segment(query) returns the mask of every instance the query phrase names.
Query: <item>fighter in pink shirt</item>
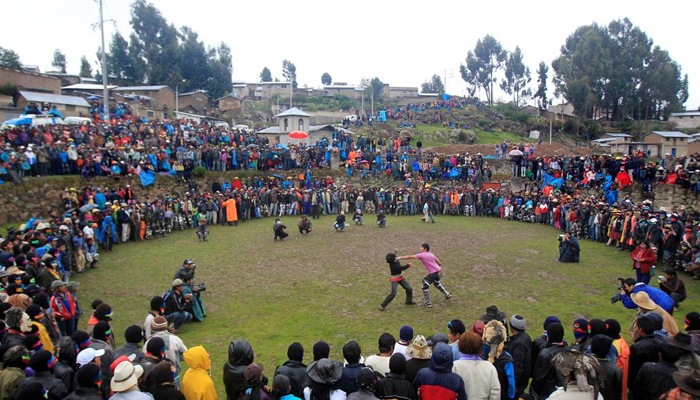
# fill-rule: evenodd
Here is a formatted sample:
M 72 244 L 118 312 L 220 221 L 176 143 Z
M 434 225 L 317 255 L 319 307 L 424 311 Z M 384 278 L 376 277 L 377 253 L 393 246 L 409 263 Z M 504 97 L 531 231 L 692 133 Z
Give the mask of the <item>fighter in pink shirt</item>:
M 429 288 L 432 283 L 433 285 L 444 294 L 446 300 L 451 298 L 452 296 L 441 283 L 442 272 L 441 271 L 441 263 L 435 255 L 429 251 L 430 247 L 428 243 L 423 243 L 421 247 L 421 252 L 415 255 L 402 256 L 397 258 L 397 260 L 408 259 L 417 259 L 421 261 L 428 271 L 428 275 L 423 278 L 422 287 L 425 299 L 422 305 L 428 307 L 432 307 Z

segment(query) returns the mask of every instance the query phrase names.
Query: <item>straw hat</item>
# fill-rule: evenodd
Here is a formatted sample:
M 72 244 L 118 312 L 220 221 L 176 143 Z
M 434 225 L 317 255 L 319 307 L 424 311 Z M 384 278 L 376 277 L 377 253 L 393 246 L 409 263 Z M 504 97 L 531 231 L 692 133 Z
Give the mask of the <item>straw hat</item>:
M 116 368 L 111 383 L 111 389 L 115 392 L 123 392 L 134 387 L 138 384 L 138 380 L 144 372 L 143 368 L 139 365 L 135 365 L 129 362 L 121 362 Z
M 647 310 L 654 310 L 659 306 L 655 302 L 651 300 L 646 292 L 641 291 L 630 295 L 634 303 L 641 308 Z
M 432 351 L 429 347 L 427 341 L 423 335 L 417 335 L 413 341 L 406 349 L 406 354 L 412 358 L 421 359 L 430 359 L 432 355 Z

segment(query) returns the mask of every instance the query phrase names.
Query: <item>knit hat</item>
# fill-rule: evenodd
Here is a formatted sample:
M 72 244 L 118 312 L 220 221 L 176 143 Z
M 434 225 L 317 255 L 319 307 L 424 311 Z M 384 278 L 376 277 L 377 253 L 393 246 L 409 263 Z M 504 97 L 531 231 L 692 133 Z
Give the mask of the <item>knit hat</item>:
M 132 325 L 127 328 L 125 332 L 125 336 L 126 342 L 131 343 L 139 343 L 143 341 L 143 331 L 141 327 L 137 325 Z
M 520 315 L 516 314 L 512 316 L 511 316 L 510 320 L 509 320 L 511 328 L 515 329 L 519 331 L 525 331 L 526 329 L 526 321 L 524 317 Z
M 400 340 L 407 342 L 411 341 L 413 338 L 413 334 L 414 334 L 412 326 L 408 325 L 405 325 L 400 328 L 399 336 Z
M 290 379 L 285 375 L 281 374 L 279 374 L 275 376 L 272 382 L 272 390 L 281 392 L 282 393 L 286 393 L 289 389 L 291 385 Z
M 287 355 L 289 360 L 293 360 L 295 361 L 302 362 L 303 360 L 304 354 L 304 350 L 302 345 L 298 342 L 293 342 L 288 348 Z
M 607 330 L 606 325 L 604 321 L 600 319 L 591 319 L 588 323 L 588 327 L 589 337 L 593 337 L 599 334 L 605 334 Z
M 152 355 L 160 358 L 165 349 L 165 343 L 163 339 L 159 337 L 153 337 L 146 343 L 146 351 Z
M 314 362 L 324 358 L 328 358 L 330 351 L 330 347 L 327 342 L 322 341 L 318 341 L 320 342 L 315 343 L 313 347 Z
M 151 323 L 151 327 L 152 331 L 161 331 L 167 329 L 168 325 L 168 322 L 165 317 L 161 316 L 156 316 Z
M 103 301 L 99 299 L 95 299 L 91 304 L 91 308 L 94 310 L 96 310 L 99 305 L 103 303 Z
M 97 383 L 101 381 L 102 377 L 101 369 L 95 364 L 87 364 L 79 368 L 76 374 L 76 378 L 78 386 L 82 388 L 96 388 L 100 385 Z
M 43 385 L 38 381 L 30 381 L 22 384 L 17 390 L 15 394 L 15 398 L 26 400 L 45 400 L 46 398 L 47 392 Z
M 164 299 L 160 296 L 156 296 L 152 298 L 150 302 L 150 306 L 151 310 L 160 310 L 164 302 Z
M 374 391 L 377 379 L 373 370 L 369 367 L 364 367 L 360 369 L 357 378 L 357 383 L 360 388 L 365 390 Z
M 549 324 L 553 322 L 560 323 L 561 325 L 561 322 L 558 317 L 554 316 L 548 316 L 544 321 L 543 325 L 543 329 L 546 331 Z
M 614 319 L 607 319 L 606 321 L 605 319 L 606 329 L 606 335 L 607 335 L 614 340 L 618 339 L 620 337 L 621 327 L 618 321 Z
M 406 359 L 404 355 L 400 353 L 395 353 L 390 357 L 389 364 L 389 368 L 390 372 L 399 375 L 404 374 L 406 367 Z
M 40 306 L 36 304 L 31 304 L 25 311 L 25 312 L 32 320 L 36 320 L 38 321 L 43 315 L 43 311 Z
M 31 351 L 39 351 L 43 349 L 43 344 L 40 339 L 38 335 L 28 334 L 22 338 L 22 343 L 24 347 Z
M 549 343 L 558 343 L 563 341 L 564 333 L 564 329 L 561 323 L 553 322 L 548 325 L 547 330 L 547 334 Z
M 428 343 L 423 335 L 417 335 L 414 339 L 412 343 L 406 348 L 405 354 L 413 358 L 426 360 L 431 358 L 432 354 L 432 350 L 430 348 Z
M 479 337 L 483 336 L 485 325 L 483 321 L 479 320 L 475 321 L 471 328 L 471 331 L 478 335 Z
M 454 335 L 459 335 L 463 334 L 466 330 L 466 328 L 464 324 L 461 320 L 457 319 L 454 319 L 449 322 L 447 326 L 451 333 L 456 334 Z
M 113 312 L 111 306 L 105 303 L 102 303 L 96 307 L 94 314 L 95 318 L 102 321 L 111 321 L 113 317 Z
M 599 334 L 594 336 L 591 340 L 591 352 L 600 358 L 605 358 L 610 351 L 613 341 L 614 340 L 604 334 Z
M 256 364 L 252 363 L 247 366 L 244 371 L 244 378 L 248 381 L 256 381 L 261 379 L 263 371 L 263 366 L 260 364 Z
M 29 366 L 35 371 L 52 371 L 56 363 L 56 360 L 53 355 L 49 351 L 45 350 L 39 350 L 32 355 L 29 362 Z
M 71 336 L 71 339 L 77 344 L 79 349 L 83 349 L 88 347 L 91 343 L 90 336 L 87 332 L 81 330 L 77 330 L 79 331 L 75 331 Z
M 686 331 L 699 330 L 700 330 L 700 313 L 694 311 L 687 314 L 684 321 L 685 329 Z
M 92 338 L 99 340 L 106 341 L 109 336 L 110 336 L 111 332 L 111 328 L 108 322 L 104 321 L 100 321 L 94 326 Z
M 449 339 L 445 334 L 441 333 L 436 333 L 427 338 L 427 342 L 428 346 L 433 347 L 437 345 L 437 344 L 441 342 L 447 344 L 449 343 Z
M 574 335 L 575 339 L 579 340 L 585 338 L 588 334 L 588 321 L 582 318 L 579 318 L 574 321 L 573 327 Z
M 49 296 L 45 293 L 39 293 L 33 297 L 33 300 L 34 304 L 38 304 L 42 309 L 48 309 L 50 306 L 49 300 Z
M 654 324 L 655 330 L 658 330 L 663 329 L 663 325 L 664 321 L 663 316 L 656 312 L 650 312 L 646 314 L 647 318 L 651 320 Z

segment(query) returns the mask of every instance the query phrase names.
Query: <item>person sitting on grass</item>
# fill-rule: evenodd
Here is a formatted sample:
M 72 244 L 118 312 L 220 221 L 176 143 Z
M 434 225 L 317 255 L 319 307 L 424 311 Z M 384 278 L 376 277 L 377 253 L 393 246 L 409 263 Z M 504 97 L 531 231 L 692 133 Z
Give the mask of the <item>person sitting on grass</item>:
M 285 228 L 286 230 L 286 225 L 283 224 L 279 218 L 276 218 L 273 226 L 274 236 L 274 240 L 278 239 L 282 240 L 288 236 L 289 234 L 284 231 Z
M 356 224 L 357 225 L 363 225 L 363 213 L 359 208 L 354 212 L 353 216 L 353 220 Z
M 345 216 L 343 211 L 341 211 L 341 212 L 336 218 L 336 220 L 333 226 L 336 231 L 344 231 L 346 222 Z
M 309 234 L 312 230 L 312 223 L 308 218 L 306 215 L 302 215 L 301 219 L 298 223 L 298 227 L 300 234 Z
M 377 220 L 377 224 L 380 228 L 384 228 L 386 225 L 386 215 L 384 211 L 382 210 L 380 210 L 377 214 L 376 216 Z

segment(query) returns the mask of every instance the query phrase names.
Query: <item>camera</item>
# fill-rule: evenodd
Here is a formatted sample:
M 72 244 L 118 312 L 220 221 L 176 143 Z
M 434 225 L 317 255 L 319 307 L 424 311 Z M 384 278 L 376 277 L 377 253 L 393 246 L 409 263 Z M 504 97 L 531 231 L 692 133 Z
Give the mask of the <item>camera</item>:
M 559 242 L 563 242 L 566 238 L 564 234 L 560 234 L 562 235 L 558 235 L 558 239 L 557 239 Z
M 202 282 L 198 284 L 196 292 L 202 292 L 206 291 L 206 284 Z
M 611 300 L 611 304 L 615 304 L 621 300 L 621 294 L 618 292 L 613 295 L 610 300 Z M 619 282 L 618 288 L 617 286 L 618 291 L 621 291 L 625 289 L 624 286 L 624 282 L 625 278 L 616 278 Z

